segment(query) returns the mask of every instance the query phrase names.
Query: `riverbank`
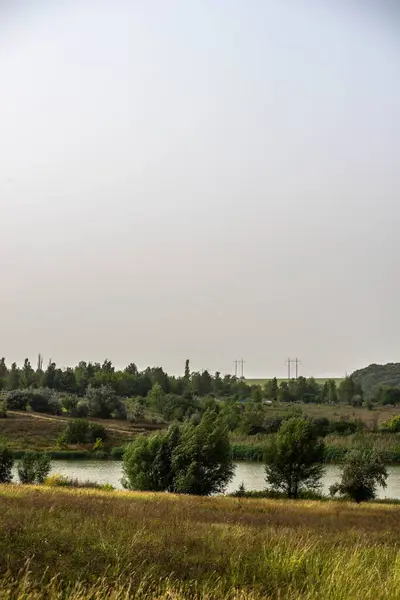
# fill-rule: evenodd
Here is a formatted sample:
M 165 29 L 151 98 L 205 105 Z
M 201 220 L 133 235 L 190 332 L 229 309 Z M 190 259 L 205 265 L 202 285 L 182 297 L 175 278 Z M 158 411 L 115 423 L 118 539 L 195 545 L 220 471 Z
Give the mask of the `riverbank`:
M 330 464 L 336 464 L 341 462 L 348 451 L 354 448 L 367 448 L 374 447 L 381 452 L 384 457 L 387 464 L 400 465 L 400 434 L 364 432 L 355 434 L 351 435 L 334 436 L 332 435 L 325 437 L 326 450 L 325 451 L 325 463 Z M 265 447 L 269 439 L 269 435 L 259 435 L 255 436 L 248 436 L 237 439 L 233 438 L 231 443 L 234 460 L 256 461 L 260 462 L 264 461 Z
M 278 598 L 282 600 L 340 600 L 394 600 L 398 593 L 398 541 L 400 537 L 400 506 L 377 504 L 358 505 L 342 502 L 301 502 L 223 498 L 203 498 L 149 493 L 101 492 L 90 490 L 70 490 L 10 485 L 0 487 L 1 504 L 0 525 L 3 534 L 0 538 L 0 597 L 40 599 L 45 594 L 53 600 L 64 597 L 82 600 L 93 597 L 96 586 L 96 599 L 148 598 L 256 600 Z M 20 575 L 28 567 L 30 575 Z

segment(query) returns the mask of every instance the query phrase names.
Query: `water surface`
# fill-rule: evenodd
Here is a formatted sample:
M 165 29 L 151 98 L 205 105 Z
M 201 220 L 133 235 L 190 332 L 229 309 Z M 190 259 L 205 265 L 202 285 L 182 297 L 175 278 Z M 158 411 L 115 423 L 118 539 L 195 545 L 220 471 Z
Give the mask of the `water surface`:
M 52 473 L 58 473 L 76 478 L 80 481 L 90 480 L 103 484 L 109 483 L 118 489 L 122 489 L 121 479 L 122 475 L 122 462 L 118 461 L 85 460 L 79 461 L 60 461 L 52 461 Z M 265 489 L 265 477 L 263 464 L 255 462 L 238 462 L 235 466 L 235 474 L 227 489 L 227 493 L 231 493 L 237 490 L 242 482 L 247 490 L 253 490 L 260 491 Z M 400 499 L 400 466 L 393 466 L 388 468 L 389 475 L 386 489 L 378 488 L 378 498 L 391 498 Z M 335 465 L 327 465 L 322 482 L 323 492 L 327 494 L 330 486 L 339 479 L 339 467 Z

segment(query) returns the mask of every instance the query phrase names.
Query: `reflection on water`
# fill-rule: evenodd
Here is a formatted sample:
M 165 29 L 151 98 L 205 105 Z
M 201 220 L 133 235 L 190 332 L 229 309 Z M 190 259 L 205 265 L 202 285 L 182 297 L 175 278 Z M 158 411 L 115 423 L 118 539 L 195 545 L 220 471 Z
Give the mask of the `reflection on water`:
M 122 475 L 122 463 L 117 461 L 52 461 L 52 472 L 61 474 L 76 478 L 81 481 L 89 480 L 104 484 L 109 483 L 118 489 L 122 489 L 121 481 Z M 238 462 L 236 466 L 235 474 L 227 489 L 227 494 L 236 491 L 242 482 L 247 490 L 261 490 L 265 489 L 264 472 L 264 467 L 261 463 L 249 462 Z M 400 466 L 388 467 L 389 475 L 386 489 L 378 488 L 378 498 L 393 498 L 400 499 Z M 335 465 L 327 465 L 324 477 L 322 481 L 324 493 L 328 493 L 330 485 L 338 480 L 339 467 Z M 17 479 L 16 472 L 13 478 Z

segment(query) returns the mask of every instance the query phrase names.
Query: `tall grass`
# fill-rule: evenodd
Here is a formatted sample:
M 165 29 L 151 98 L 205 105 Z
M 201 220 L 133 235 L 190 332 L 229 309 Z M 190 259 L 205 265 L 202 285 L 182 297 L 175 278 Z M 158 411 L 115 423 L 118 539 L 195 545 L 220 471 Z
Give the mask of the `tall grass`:
M 184 600 L 194 599 L 249 600 L 369 600 L 398 599 L 400 586 L 400 506 L 378 504 L 358 506 L 343 502 L 284 501 L 251 499 L 178 497 L 168 494 L 110 492 L 17 486 L 0 486 L 0 599 L 14 600 L 47 598 L 57 600 L 68 598 L 75 600 L 135 599 Z
M 341 462 L 348 451 L 354 448 L 359 448 L 374 447 L 382 453 L 387 463 L 394 464 L 400 464 L 400 434 L 361 432 L 355 434 L 343 436 L 337 435 L 330 435 L 325 438 L 326 449 L 325 454 L 325 462 L 333 464 Z M 233 459 L 238 460 L 263 461 L 265 453 L 265 447 L 268 442 L 269 436 L 259 434 L 256 436 L 249 436 L 233 437 L 232 442 Z

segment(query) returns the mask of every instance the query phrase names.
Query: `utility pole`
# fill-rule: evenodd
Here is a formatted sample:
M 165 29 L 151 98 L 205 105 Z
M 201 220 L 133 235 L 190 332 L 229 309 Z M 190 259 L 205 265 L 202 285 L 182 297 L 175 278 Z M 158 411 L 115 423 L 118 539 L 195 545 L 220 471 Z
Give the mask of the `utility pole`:
M 301 362 L 297 356 L 294 360 L 290 357 L 286 360 L 285 364 L 287 365 L 288 369 L 288 381 L 292 380 L 291 379 L 291 366 L 295 364 L 295 375 L 296 379 L 298 379 L 299 373 L 299 366 Z
M 292 361 L 290 357 L 286 360 L 286 364 L 288 368 L 288 381 L 290 381 L 291 377 L 291 365 Z
M 234 361 L 235 371 L 235 378 L 237 378 L 238 368 L 238 360 L 236 360 Z
M 298 379 L 298 376 L 299 366 L 301 363 L 301 361 L 296 357 L 295 361 L 296 373 L 296 379 Z
M 239 361 L 238 361 L 241 366 L 241 379 L 244 379 L 244 365 L 246 361 L 245 362 L 243 358 Z

